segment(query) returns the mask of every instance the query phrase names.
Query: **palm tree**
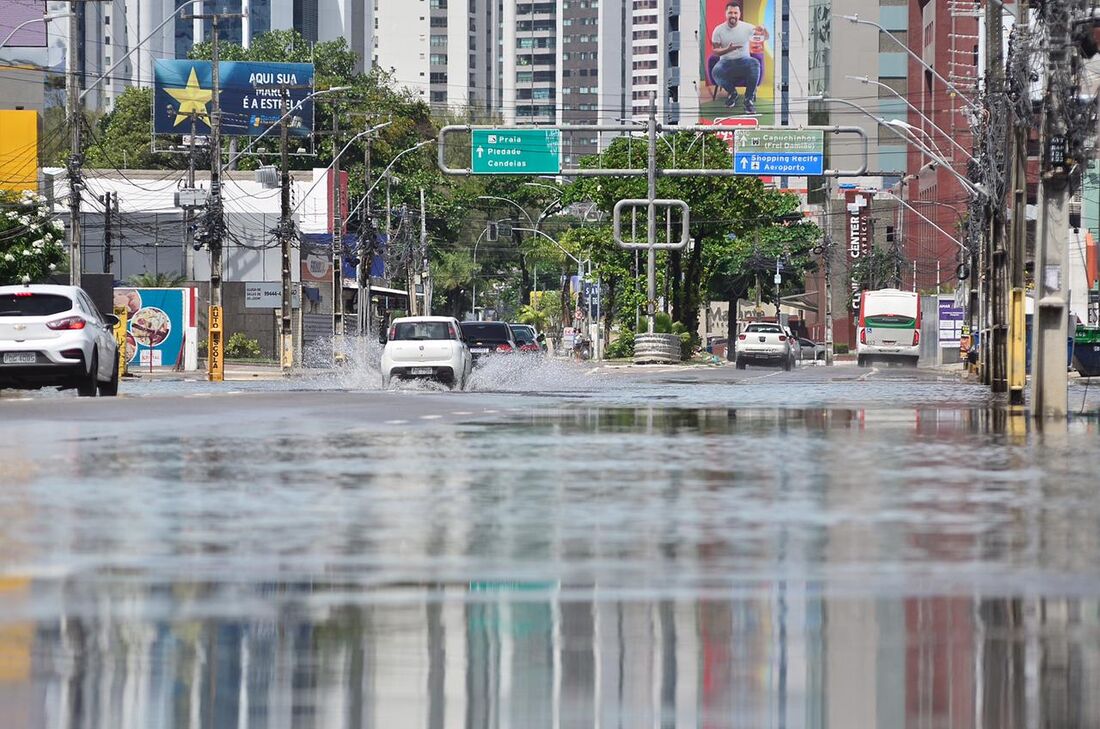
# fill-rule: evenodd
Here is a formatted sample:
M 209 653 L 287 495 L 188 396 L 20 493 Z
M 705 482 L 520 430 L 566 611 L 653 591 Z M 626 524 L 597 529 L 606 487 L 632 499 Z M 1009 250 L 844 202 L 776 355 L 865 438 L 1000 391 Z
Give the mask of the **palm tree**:
M 520 323 L 535 326 L 536 330 L 541 332 L 546 330 L 551 320 L 549 313 L 534 306 L 530 305 L 524 305 L 518 310 L 517 319 Z
M 127 281 L 132 286 L 142 288 L 174 288 L 179 287 L 186 282 L 187 278 L 182 274 L 158 272 L 154 273 L 148 272 L 130 276 Z

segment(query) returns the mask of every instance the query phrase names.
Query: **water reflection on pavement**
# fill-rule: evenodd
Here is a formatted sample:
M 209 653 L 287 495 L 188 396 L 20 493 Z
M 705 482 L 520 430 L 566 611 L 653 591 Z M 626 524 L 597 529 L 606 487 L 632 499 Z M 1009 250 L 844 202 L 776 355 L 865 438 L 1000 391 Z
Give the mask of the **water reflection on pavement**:
M 935 400 L 961 406 L 922 407 L 894 393 L 904 407 L 700 407 L 697 387 L 655 387 L 672 405 L 638 404 L 645 389 L 485 402 L 467 393 L 410 394 L 423 408 L 440 407 L 416 428 L 352 427 L 295 419 L 291 392 L 280 412 L 252 430 L 227 422 L 115 447 L 100 428 L 72 423 L 48 439 L 32 426 L 4 431 L 0 600 L 0 725 L 16 727 L 714 727 L 879 727 L 1100 727 L 1100 502 L 1095 493 L 1097 423 L 1079 419 L 1060 432 L 1038 432 L 1023 419 L 973 401 L 964 387 Z

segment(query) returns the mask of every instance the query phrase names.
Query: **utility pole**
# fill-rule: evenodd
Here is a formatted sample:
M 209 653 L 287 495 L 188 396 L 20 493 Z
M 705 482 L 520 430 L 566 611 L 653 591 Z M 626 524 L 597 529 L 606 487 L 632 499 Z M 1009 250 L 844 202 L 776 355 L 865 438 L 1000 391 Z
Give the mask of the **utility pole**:
M 222 248 L 224 225 L 220 180 L 221 158 L 220 69 L 219 32 L 218 27 L 219 19 L 243 17 L 241 13 L 209 13 L 189 15 L 182 18 L 196 20 L 211 19 L 211 91 L 210 136 L 209 141 L 211 160 L 210 192 L 203 235 L 210 251 L 210 301 L 208 311 L 208 380 L 217 382 L 224 381 L 224 342 L 222 299 L 222 275 L 223 271 Z
M 408 307 L 406 315 L 415 316 L 417 311 L 416 298 L 416 289 L 414 276 L 415 266 L 415 255 L 411 240 L 412 234 L 408 227 L 408 205 L 403 202 L 401 210 L 401 225 L 405 233 L 405 238 L 410 242 L 403 249 L 404 264 L 406 279 L 406 288 L 408 299 Z
M 1010 243 L 1008 253 L 1009 304 L 1008 321 L 1007 382 L 1010 405 L 1020 406 L 1024 404 L 1026 381 L 1026 278 L 1025 268 L 1027 253 L 1027 148 L 1032 119 L 1015 119 L 1015 125 L 1009 134 L 1006 170 L 1009 179 L 1012 211 Z M 1017 30 L 1028 27 L 1029 9 L 1029 0 L 1017 0 Z
M 995 185 L 989 184 L 990 197 L 986 200 L 988 214 L 987 307 L 989 326 L 986 343 L 988 351 L 988 373 L 983 372 L 983 377 L 995 392 L 1006 392 L 1007 378 L 1008 253 L 1005 243 L 1005 222 L 1003 212 L 1003 201 L 994 190 Z M 988 104 L 998 104 L 1003 97 L 1004 85 L 1004 69 L 1002 7 L 991 1 L 986 3 L 985 12 L 986 58 L 985 96 Z M 1004 150 L 1006 139 L 996 138 L 986 145 L 987 149 Z M 1003 161 L 995 158 L 986 161 L 991 168 L 999 168 Z M 985 134 L 995 134 L 999 126 L 988 123 Z M 939 293 L 939 273 L 937 269 L 937 293 Z
M 421 263 L 421 278 L 424 301 L 421 313 L 425 315 L 431 315 L 431 303 L 430 276 L 428 268 L 428 237 L 426 221 L 426 208 L 425 191 L 422 186 L 419 190 L 420 196 L 420 236 L 419 255 Z
M 285 88 L 281 92 L 280 115 L 280 146 L 281 168 L 280 191 L 280 215 L 279 233 L 281 248 L 281 277 L 282 291 L 280 317 L 280 353 L 281 368 L 285 373 L 294 365 L 294 351 L 292 321 L 291 241 L 293 230 L 290 203 L 290 180 L 288 148 L 289 144 L 289 132 L 290 90 Z
M 113 263 L 113 259 L 111 247 L 112 241 L 112 198 L 114 198 L 115 211 L 117 208 L 117 193 L 113 195 L 108 191 L 101 196 L 100 200 L 104 206 L 104 236 L 103 269 L 104 273 L 111 273 Z
M 1035 266 L 1036 296 L 1033 356 L 1033 393 L 1032 404 L 1034 417 L 1064 418 L 1068 413 L 1067 344 L 1068 336 L 1068 255 L 1067 236 L 1069 225 L 1068 194 L 1071 161 L 1067 157 L 1069 142 L 1064 100 L 1071 87 L 1075 87 L 1070 54 L 1076 52 L 1070 37 L 1067 8 L 1063 5 L 1060 12 L 1047 13 L 1047 47 L 1044 52 L 1049 58 L 1040 137 L 1041 155 L 1037 250 Z
M 344 333 L 343 312 L 343 278 L 342 274 L 343 256 L 342 224 L 343 220 L 340 185 L 340 166 L 338 150 L 339 116 L 334 106 L 333 113 L 333 125 L 332 129 L 334 158 L 331 172 L 332 178 L 332 211 L 331 215 L 333 278 L 332 292 L 333 300 L 333 338 L 334 360 L 342 350 L 341 344 Z
M 194 217 L 193 208 L 187 205 L 184 209 L 184 276 L 190 281 L 194 276 L 194 247 L 188 239 L 191 235 L 191 228 Z M 188 190 L 195 190 L 196 146 L 195 138 L 196 134 L 197 112 L 191 111 L 190 119 L 189 157 L 187 183 Z
M 84 17 L 82 12 L 78 13 L 82 6 L 77 2 L 72 2 L 69 20 L 69 67 L 67 101 L 71 140 L 70 156 L 68 160 L 70 236 L 70 283 L 74 286 L 80 286 L 82 269 L 81 232 L 81 191 L 84 186 L 79 170 L 83 163 L 82 144 L 82 128 L 83 120 L 80 92 L 84 43 L 81 43 Z
M 376 229 L 373 223 L 372 196 L 372 165 L 371 161 L 372 145 L 372 135 L 367 133 L 364 156 L 365 180 L 365 195 L 363 217 L 365 224 L 360 227 L 360 251 L 358 273 L 357 320 L 360 335 L 369 337 L 371 330 L 371 270 L 374 258 Z
M 647 195 L 648 199 L 647 212 L 647 311 L 648 317 L 647 332 L 652 335 L 655 331 L 656 293 L 656 216 L 656 160 L 657 128 L 655 94 L 651 94 L 647 124 L 648 149 L 647 174 Z

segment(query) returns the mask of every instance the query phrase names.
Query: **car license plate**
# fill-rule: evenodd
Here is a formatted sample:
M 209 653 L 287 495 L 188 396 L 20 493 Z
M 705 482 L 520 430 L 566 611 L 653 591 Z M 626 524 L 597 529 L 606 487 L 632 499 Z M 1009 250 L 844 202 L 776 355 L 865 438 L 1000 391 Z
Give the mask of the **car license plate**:
M 487 353 L 489 352 L 489 348 L 471 348 L 471 352 L 477 354 L 482 354 Z
M 32 364 L 36 362 L 36 354 L 33 352 L 9 352 L 3 354 L 3 362 L 6 364 Z
M 410 368 L 410 374 L 415 375 L 433 375 L 433 368 Z

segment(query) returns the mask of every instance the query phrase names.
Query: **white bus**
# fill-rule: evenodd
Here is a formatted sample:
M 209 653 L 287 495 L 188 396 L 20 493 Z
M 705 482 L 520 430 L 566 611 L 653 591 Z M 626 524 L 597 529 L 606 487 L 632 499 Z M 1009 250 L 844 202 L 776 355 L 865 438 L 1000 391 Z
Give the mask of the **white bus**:
M 867 367 L 874 361 L 900 361 L 916 366 L 919 358 L 921 315 L 919 295 L 914 292 L 908 292 L 894 289 L 861 292 L 857 337 L 857 361 L 860 367 Z

